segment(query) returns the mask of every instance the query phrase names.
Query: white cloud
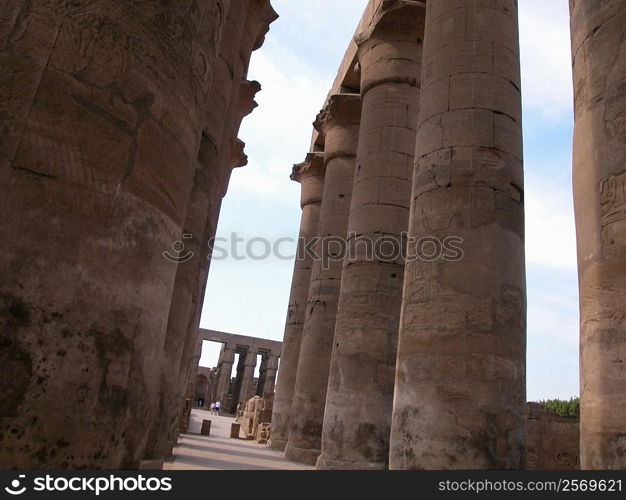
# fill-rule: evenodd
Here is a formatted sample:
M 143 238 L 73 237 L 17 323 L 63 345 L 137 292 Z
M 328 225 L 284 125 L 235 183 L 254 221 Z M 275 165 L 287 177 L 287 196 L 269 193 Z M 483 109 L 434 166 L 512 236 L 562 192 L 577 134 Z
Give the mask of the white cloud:
M 545 174 L 527 173 L 525 183 L 526 203 L 526 259 L 529 266 L 539 266 L 550 269 L 559 269 L 576 270 L 577 265 L 575 225 L 571 184 L 552 179 Z
M 525 108 L 541 113 L 546 119 L 557 120 L 571 113 L 573 100 L 568 0 L 519 0 L 522 73 L 522 89 Z
M 293 164 L 303 161 L 309 149 L 313 127 L 312 123 L 323 104 L 326 94 L 334 76 L 329 72 L 325 75 L 320 75 L 290 51 L 280 46 L 273 46 L 267 51 L 254 53 L 249 78 L 258 80 L 264 89 L 255 97 L 259 105 L 252 114 L 245 118 L 239 136 L 246 144 L 246 153 L 249 157 L 249 165 L 234 172 L 228 194 L 266 196 L 285 201 L 296 208 L 298 204 L 299 188 L 289 177 Z

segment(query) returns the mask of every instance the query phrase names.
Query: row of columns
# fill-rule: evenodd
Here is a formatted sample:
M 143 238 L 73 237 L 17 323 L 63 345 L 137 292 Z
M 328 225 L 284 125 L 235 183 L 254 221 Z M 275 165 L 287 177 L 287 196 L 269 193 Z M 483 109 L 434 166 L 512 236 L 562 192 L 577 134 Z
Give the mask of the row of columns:
M 222 347 L 218 361 L 215 387 L 211 397 L 213 401 L 221 401 L 224 406 L 230 401 L 229 411 L 234 412 L 238 403 L 245 403 L 255 395 L 263 396 L 267 393 L 274 393 L 276 375 L 278 367 L 279 353 L 253 349 L 248 347 L 225 343 Z M 261 356 L 261 360 L 256 390 L 254 386 L 254 374 L 257 364 L 258 356 Z M 234 386 L 232 382 L 232 375 L 236 354 L 239 355 Z
M 517 1 L 481 2 L 389 0 L 382 2 L 371 26 L 357 36 L 360 94 L 333 94 L 315 124 L 325 145 L 323 153 L 310 154 L 298 171 L 314 168 L 321 172 L 314 184 L 305 176 L 294 177 L 303 187 L 303 244 L 318 235 L 314 260 L 304 255 L 296 261 L 273 423 L 272 445 L 290 458 L 326 469 L 516 469 L 525 467 L 525 391 L 526 309 L 524 241 L 524 193 Z M 625 326 L 626 280 L 623 166 L 626 154 L 621 118 L 626 108 L 623 80 L 626 53 L 620 31 L 625 21 L 626 0 L 571 2 L 576 116 L 574 174 L 581 294 L 581 464 L 583 468 L 625 468 L 624 419 L 626 413 Z M 428 240 L 439 255 L 425 254 L 418 242 Z M 385 259 L 375 252 L 386 246 Z M 452 236 L 457 246 L 445 245 Z
M 183 234 L 191 237 L 182 239 L 186 252 L 193 252 L 194 260 L 178 263 L 169 315 L 166 338 L 163 347 L 166 361 L 161 368 L 161 411 L 156 415 L 144 459 L 157 460 L 170 455 L 180 429 L 180 420 L 188 417 L 183 401 L 193 397 L 196 367 L 200 358 L 196 348 L 201 313 L 211 257 L 210 241 L 215 237 L 222 199 L 225 195 L 232 171 L 247 164 L 247 158 L 244 152 L 245 144 L 238 138 L 239 128 L 244 118 L 256 108 L 255 96 L 261 89 L 259 82 L 246 80 L 251 53 L 261 46 L 269 26 L 277 17 L 268 0 L 245 0 L 236 4 L 224 4 L 221 13 L 224 35 L 213 76 L 211 92 L 207 95 L 210 112 L 201 140 L 201 146 L 198 153 L 198 167 L 185 222 Z
M 297 257 L 295 262 L 281 354 L 281 368 L 278 374 L 272 420 L 272 445 L 275 449 L 284 450 L 287 443 L 291 418 L 291 410 L 300 355 L 302 333 L 305 317 L 308 293 L 313 263 L 313 258 L 306 250 L 312 239 L 316 237 L 319 223 L 325 169 L 323 159 L 323 154 L 311 153 L 307 157 L 305 162 L 294 166 L 291 179 L 301 184 L 301 204 L 302 212 L 298 243 Z
M 0 19 L 0 54 L 7 77 L 0 84 L 3 129 L 0 144 L 0 212 L 7 215 L 0 229 L 0 323 L 2 327 L 0 378 L 13 381 L 0 406 L 0 468 L 36 469 L 40 468 L 113 469 L 138 467 L 143 459 L 159 460 L 168 455 L 176 436 L 179 413 L 187 387 L 210 256 L 209 239 L 214 234 L 221 202 L 232 168 L 243 163 L 230 161 L 242 114 L 239 104 L 252 51 L 261 45 L 270 23 L 277 17 L 267 0 L 200 0 L 192 2 L 146 2 L 140 9 L 134 2 L 34 2 L 11 0 L 4 2 Z M 195 258 L 177 262 L 171 246 L 180 240 Z

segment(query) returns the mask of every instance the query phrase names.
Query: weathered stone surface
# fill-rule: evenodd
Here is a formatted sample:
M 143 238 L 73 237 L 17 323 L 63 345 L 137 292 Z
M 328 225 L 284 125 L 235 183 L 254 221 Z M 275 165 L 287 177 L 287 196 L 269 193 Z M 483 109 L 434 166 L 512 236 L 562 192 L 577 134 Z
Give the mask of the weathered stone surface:
M 281 363 L 276 386 L 276 395 L 273 408 L 271 446 L 276 449 L 284 450 L 288 439 L 291 409 L 301 343 L 302 330 L 304 323 L 307 298 L 313 262 L 311 256 L 303 252 L 308 241 L 317 236 L 320 213 L 320 208 L 324 182 L 324 164 L 323 153 L 309 153 L 305 162 L 294 166 L 292 179 L 301 183 L 301 200 L 302 214 L 298 247 L 298 256 L 295 263 L 281 356 Z
M 206 420 L 206 419 L 202 421 L 201 431 L 200 434 L 205 436 L 209 436 L 210 435 L 211 425 L 211 420 Z
M 421 66 L 421 41 L 423 37 L 424 4 L 420 2 L 392 1 L 382 3 L 375 20 L 366 31 L 357 36 L 358 56 L 361 72 L 362 115 L 357 158 L 348 229 L 350 246 L 358 238 L 376 245 L 385 240 L 391 241 L 398 251 L 391 259 L 372 258 L 361 247 L 344 261 L 322 436 L 322 452 L 317 463 L 319 469 L 379 469 L 387 467 L 397 338 L 400 313 L 404 264 L 401 236 L 408 226 L 412 166 L 414 152 Z
M 570 0 L 575 101 L 574 174 L 574 193 L 578 246 L 581 328 L 581 468 L 586 469 L 626 469 L 626 161 L 626 40 L 623 33 L 626 20 L 626 0 L 595 1 Z
M 261 46 L 271 23 L 275 21 L 278 17 L 269 0 L 249 0 L 251 1 L 232 3 L 229 12 L 235 20 L 245 21 L 244 28 L 238 50 L 233 53 L 228 51 L 228 43 L 225 39 L 222 46 L 226 53 L 224 57 L 232 64 L 226 64 L 226 69 L 236 84 L 230 95 L 230 102 L 227 115 L 223 117 L 212 108 L 215 113 L 206 123 L 207 128 L 213 123 L 224 119 L 226 123 L 222 133 L 218 160 L 220 175 L 219 183 L 211 188 L 220 190 L 220 198 L 210 204 L 203 238 L 199 261 L 199 268 L 192 297 L 191 313 L 188 321 L 186 337 L 179 367 L 179 399 L 182 394 L 193 394 L 193 374 L 199 360 L 194 351 L 207 282 L 212 250 L 212 242 L 215 238 L 222 199 L 225 195 L 233 169 L 247 164 L 247 157 L 243 151 L 245 144 L 237 138 L 243 118 L 257 106 L 254 97 L 261 88 L 260 83 L 248 81 L 244 76 L 247 75 L 251 52 Z M 245 7 L 246 16 L 242 16 Z
M 579 452 L 580 433 L 579 431 L 579 418 L 564 418 L 554 413 L 544 409 L 542 405 L 535 403 L 528 403 L 526 408 L 527 424 L 527 470 L 576 470 L 580 469 Z
M 2 139 L 0 146 L 0 209 L 5 218 L 0 230 L 2 353 L 2 380 L 13 380 L 14 396 L 2 399 L 0 465 L 7 467 L 138 467 L 147 436 L 146 422 L 151 420 L 157 408 L 151 394 L 157 394 L 163 343 L 176 268 L 160 255 L 180 238 L 193 183 L 208 93 L 221 33 L 216 1 L 160 3 L 64 1 L 32 2 L 13 0 L 3 4 L 1 53 Z
M 515 469 L 525 467 L 525 349 L 526 345 L 523 189 L 517 1 L 509 0 L 494 2 L 460 2 L 456 0 L 442 0 L 427 3 L 421 102 L 425 103 L 419 114 L 410 227 L 410 235 L 416 242 L 423 238 L 436 238 L 441 244 L 449 237 L 461 237 L 461 253 L 449 259 L 443 254 L 427 259 L 411 246 L 408 252 L 397 363 L 391 441 L 390 466 L 394 469 Z M 497 64 L 493 53 L 506 53 L 510 56 Z
M 325 180 L 320 212 L 318 234 L 322 239 L 313 249 L 320 259 L 313 262 L 294 393 L 289 438 L 285 454 L 289 459 L 314 465 L 321 452 L 321 438 L 329 370 L 335 327 L 343 263 L 341 242 L 346 240 L 361 115 L 361 97 L 357 94 L 338 94 L 331 97 L 326 108 L 318 117 L 316 125 L 325 137 L 324 161 L 326 166 Z
M 194 258 L 177 263 L 177 271 L 164 346 L 165 360 L 162 367 L 160 409 L 146 449 L 146 457 L 168 457 L 176 439 L 176 422 L 179 416 L 181 402 L 185 394 L 193 396 L 193 379 L 189 376 L 195 368 L 192 359 L 210 259 L 210 241 L 215 235 L 221 200 L 226 192 L 231 169 L 247 162 L 231 164 L 233 145 L 241 120 L 256 108 L 255 95 L 260 89 L 258 82 L 249 82 L 243 78 L 256 39 L 273 19 L 266 20 L 261 14 L 262 9 L 272 9 L 267 0 L 247 0 L 232 4 L 228 2 L 221 5 L 221 16 L 225 17 L 221 47 L 213 76 L 207 113 L 198 156 L 198 163 L 183 233 L 184 252 Z M 237 141 L 241 146 L 239 156 L 243 155 L 243 142 Z
M 241 17 L 241 4 L 225 30 L 231 0 L 108 2 L 66 1 L 33 2 L 10 0 L 0 14 L 1 66 L 11 70 L 0 86 L 0 165 L 2 214 L 16 214 L 2 229 L 2 265 L 3 329 L 3 367 L 17 375 L 17 383 L 4 404 L 0 464 L 16 467 L 138 467 L 147 441 L 146 457 L 162 458 L 172 443 L 185 390 L 175 395 L 177 372 L 188 373 L 188 360 L 181 348 L 191 324 L 197 321 L 204 282 L 197 266 L 178 267 L 161 256 L 186 234 L 194 234 L 187 248 L 208 261 L 208 238 L 202 238 L 207 225 L 214 228 L 230 172 L 224 172 L 219 161 L 223 129 L 234 130 L 227 115 L 232 85 L 238 90 L 252 49 L 259 47 L 275 14 L 266 0 L 252 0 L 248 15 Z M 233 71 L 233 62 L 243 67 Z

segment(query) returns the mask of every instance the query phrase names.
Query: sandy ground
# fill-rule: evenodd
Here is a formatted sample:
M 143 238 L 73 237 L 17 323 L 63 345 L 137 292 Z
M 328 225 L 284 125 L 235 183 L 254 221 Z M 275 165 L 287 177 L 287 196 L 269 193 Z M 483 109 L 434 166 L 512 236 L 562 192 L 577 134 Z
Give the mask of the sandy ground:
M 198 410 L 192 410 L 189 433 L 180 435 L 178 444 L 174 449 L 174 458 L 164 464 L 164 470 L 312 470 L 313 467 L 292 462 L 284 458 L 283 454 L 264 445 L 259 445 L 252 441 L 230 439 L 230 428 L 235 418 L 212 415 L 208 411 Z M 199 434 L 203 418 L 211 421 L 211 431 L 210 436 L 203 436 Z

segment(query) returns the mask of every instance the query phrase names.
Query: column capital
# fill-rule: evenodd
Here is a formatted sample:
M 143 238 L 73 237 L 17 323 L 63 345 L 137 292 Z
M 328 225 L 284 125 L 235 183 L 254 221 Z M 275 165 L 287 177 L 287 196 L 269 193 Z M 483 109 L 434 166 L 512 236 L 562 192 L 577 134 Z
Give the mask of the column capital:
M 252 4 L 251 9 L 255 9 L 252 12 L 253 16 L 253 20 L 256 24 L 255 41 L 253 48 L 253 51 L 259 49 L 263 44 L 272 23 L 280 17 L 273 8 L 271 4 L 270 0 L 252 0 Z
M 412 86 L 418 86 L 421 72 L 421 50 L 424 34 L 426 7 L 424 2 L 409 0 L 383 0 L 369 25 L 356 34 L 354 40 L 358 47 L 357 55 L 361 72 L 361 94 L 365 95 L 368 90 L 380 84 L 389 82 L 398 83 L 405 83 Z
M 317 116 L 314 125 L 315 129 L 324 137 L 326 133 L 330 128 L 339 125 L 359 125 L 361 120 L 361 98 L 360 94 L 333 94 L 329 99 L 326 105 Z
M 246 352 L 245 363 L 244 361 L 244 366 L 251 366 L 255 367 L 257 362 L 257 353 L 253 350 L 249 350 Z
M 292 170 L 291 179 L 301 184 L 301 207 L 303 208 L 310 204 L 317 203 L 321 203 L 325 173 L 324 152 L 313 152 L 307 154 L 305 161 L 299 164 L 295 164 Z
M 308 153 L 304 162 L 298 164 L 294 164 L 290 178 L 294 181 L 301 183 L 309 177 L 323 177 L 325 172 L 324 160 L 324 156 L 323 152 L 311 152 L 313 153 Z
M 415 41 L 414 34 L 418 34 L 422 30 L 419 24 L 423 24 L 425 19 L 426 3 L 424 2 L 411 0 L 383 0 L 379 6 L 370 23 L 355 35 L 354 41 L 359 47 L 370 40 L 385 41 Z
M 231 169 L 243 167 L 248 164 L 248 157 L 245 152 L 245 148 L 246 144 L 238 138 L 234 138 L 231 142 L 230 163 Z
M 272 353 L 268 356 L 266 369 L 269 370 L 277 370 L 279 357 L 278 355 Z
M 239 97 L 239 111 L 238 116 L 241 121 L 246 116 L 252 113 L 258 104 L 255 100 L 256 94 L 262 90 L 261 84 L 257 81 L 251 81 L 244 79 L 241 83 Z

